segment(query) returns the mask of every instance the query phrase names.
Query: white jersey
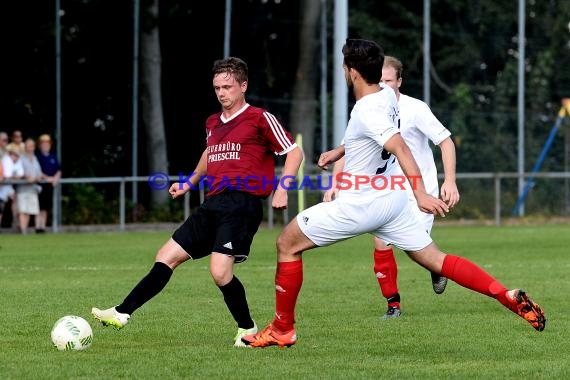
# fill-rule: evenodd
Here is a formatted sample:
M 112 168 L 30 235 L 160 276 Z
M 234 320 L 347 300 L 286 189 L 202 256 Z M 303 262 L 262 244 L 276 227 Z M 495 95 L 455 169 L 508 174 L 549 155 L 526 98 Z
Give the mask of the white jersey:
M 389 185 L 382 189 L 376 188 L 369 183 L 361 183 L 357 189 L 356 177 L 372 179 L 381 176 L 389 180 L 393 175 L 402 179 L 401 170 L 394 156 L 384 150 L 384 144 L 399 131 L 399 112 L 397 100 L 394 91 L 381 83 L 382 90 L 359 99 L 353 108 L 343 142 L 345 146 L 345 159 L 344 172 L 353 185 L 345 189 L 339 177 L 338 185 L 341 189 L 336 199 L 330 202 L 322 202 L 299 213 L 296 218 L 297 224 L 305 236 L 318 246 L 324 246 L 365 233 L 371 233 L 388 244 L 392 244 L 406 251 L 418 251 L 430 244 L 432 240 L 417 217 L 404 189 L 395 189 Z
M 399 131 L 399 111 L 396 97 L 394 91 L 389 87 L 381 84 L 382 91 L 367 95 L 358 100 L 353 107 L 343 141 L 345 146 L 345 156 L 344 175 L 339 178 L 340 196 L 376 197 L 384 195 L 393 190 L 389 184 L 379 191 L 378 187 L 382 187 L 382 182 L 378 180 L 376 188 L 369 183 L 357 185 L 358 178 L 367 178 L 371 180 L 376 176 L 382 176 L 389 181 L 394 174 L 401 175 L 401 171 L 393 155 L 383 149 L 384 144 Z
M 428 105 L 424 102 L 418 99 L 402 94 L 400 94 L 398 103 L 400 110 L 400 132 L 403 138 L 409 147 L 420 170 L 427 193 L 435 197 L 439 197 L 439 189 L 437 175 L 437 171 L 432 150 L 429 144 L 429 139 L 434 145 L 438 145 L 444 140 L 451 135 L 450 131 L 443 126 L 431 111 Z

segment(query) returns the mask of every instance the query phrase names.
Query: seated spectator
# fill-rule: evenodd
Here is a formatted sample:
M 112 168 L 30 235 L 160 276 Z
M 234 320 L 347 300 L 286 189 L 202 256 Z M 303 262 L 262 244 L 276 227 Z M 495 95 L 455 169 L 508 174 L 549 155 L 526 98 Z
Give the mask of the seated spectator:
M 4 209 L 5 204 L 7 199 L 6 200 L 7 197 L 3 195 L 2 190 L 3 185 L 0 185 L 0 227 L 1 225 L 2 217 Z M 4 179 L 4 175 L 3 166 L 1 160 L 0 161 L 0 183 L 5 180 Z
M 44 175 L 44 180 L 48 182 L 41 184 L 42 189 L 39 195 L 39 204 L 40 210 L 39 214 L 36 218 L 36 233 L 44 233 L 46 228 L 48 213 L 53 209 L 53 196 L 54 188 L 58 183 L 61 176 L 61 168 L 56 155 L 51 152 L 52 141 L 49 135 L 46 134 L 39 136 L 38 143 L 39 148 L 36 152 L 36 156 L 39 162 L 42 171 Z
M 24 176 L 28 183 L 16 186 L 16 201 L 17 205 L 20 230 L 22 234 L 26 234 L 28 228 L 31 215 L 37 216 L 39 213 L 39 199 L 38 195 L 41 188 L 38 183 L 43 179 L 43 174 L 39 163 L 35 154 L 36 143 L 33 139 L 29 138 L 25 140 L 25 149 L 20 159 L 24 170 Z

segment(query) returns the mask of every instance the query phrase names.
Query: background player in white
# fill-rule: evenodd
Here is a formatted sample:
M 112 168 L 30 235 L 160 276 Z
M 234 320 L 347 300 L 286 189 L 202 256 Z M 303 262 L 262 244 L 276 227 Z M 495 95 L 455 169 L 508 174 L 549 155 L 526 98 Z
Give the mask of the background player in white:
M 450 208 L 454 207 L 459 201 L 460 197 L 456 183 L 456 157 L 454 143 L 450 137 L 451 133 L 438 120 L 425 102 L 399 92 L 402 81 L 403 66 L 400 60 L 391 56 L 386 56 L 383 64 L 381 81 L 392 88 L 395 92 L 400 110 L 400 133 L 409 147 L 422 174 L 427 193 L 436 197 L 440 195 Z M 393 249 L 378 238 L 374 236 L 374 272 L 378 281 L 383 296 L 387 299 L 388 307 L 384 318 L 400 317 L 400 296 L 397 284 L 397 265 L 394 255 Z M 423 224 L 426 231 L 430 234 L 434 221 L 434 215 L 420 211 L 412 191 L 408 188 L 408 197 L 419 219 Z M 438 187 L 437 170 L 429 141 L 441 148 L 444 173 L 444 180 L 439 193 Z M 338 192 L 338 188 L 334 187 L 336 175 L 343 171 L 344 157 L 335 163 L 333 173 L 333 186 L 324 193 L 324 201 L 332 201 Z M 444 292 L 447 282 L 447 278 L 431 271 L 432 285 L 434 290 L 438 295 Z
M 338 198 L 331 202 L 322 202 L 303 211 L 287 225 L 277 239 L 277 266 L 275 280 L 275 319 L 261 332 L 244 336 L 241 341 L 253 347 L 290 346 L 297 342 L 295 326 L 295 306 L 303 281 L 302 253 L 307 250 L 328 245 L 366 233 L 370 233 L 404 250 L 412 260 L 429 270 L 443 275 L 463 286 L 493 298 L 523 318 L 539 331 L 544 330 L 545 320 L 543 311 L 527 297 L 524 291 L 517 289 L 510 291 L 481 268 L 465 258 L 441 252 L 416 217 L 405 191 L 391 190 L 389 186 L 380 190 L 360 181 L 360 187 L 354 186 L 340 192 Z M 381 47 L 372 41 L 348 38 L 342 49 L 344 57 L 343 67 L 347 84 L 352 91 L 356 99 L 345 134 L 344 146 L 322 154 L 318 164 L 322 167 L 337 160 L 345 153 L 345 172 L 353 179 L 383 175 L 386 179 L 399 173 L 396 157 L 408 179 L 417 178 L 413 191 L 421 211 L 443 215 L 450 210 L 445 202 L 426 193 L 419 169 L 408 147 L 399 133 L 398 105 L 393 89 L 383 84 L 379 84 L 384 57 Z

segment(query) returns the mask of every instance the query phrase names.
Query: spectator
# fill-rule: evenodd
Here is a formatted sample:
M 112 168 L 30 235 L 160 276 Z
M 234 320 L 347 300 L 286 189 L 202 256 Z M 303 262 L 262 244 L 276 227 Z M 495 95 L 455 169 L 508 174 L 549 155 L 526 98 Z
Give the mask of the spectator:
M 23 152 L 25 148 L 23 140 L 22 132 L 19 130 L 14 130 L 11 135 L 10 142 L 7 147 L 14 147 L 18 148 L 21 152 Z
M 28 183 L 16 186 L 16 197 L 20 230 L 22 234 L 26 234 L 31 214 L 37 216 L 39 213 L 39 200 L 38 195 L 41 188 L 37 183 L 44 177 L 40 165 L 35 155 L 36 142 L 31 137 L 25 140 L 25 149 L 20 159 L 24 170 L 24 176 Z
M 7 198 L 3 191 L 5 186 L 6 185 L 0 185 L 0 225 L 1 227 L 2 216 L 4 208 Z M 0 182 L 4 181 L 4 175 L 3 166 L 1 161 L 0 159 Z M 0 154 L 0 158 L 1 160 L 1 155 Z
M 53 197 L 54 187 L 58 184 L 61 177 L 61 168 L 56 155 L 51 152 L 52 143 L 51 136 L 44 134 L 38 138 L 38 149 L 36 152 L 36 156 L 39 162 L 42 171 L 44 175 L 44 179 L 48 183 L 41 183 L 41 191 L 39 195 L 39 214 L 36 218 L 36 233 L 44 233 L 46 228 L 47 220 L 49 211 L 53 208 Z
M 5 132 L 0 132 L 0 160 L 6 152 L 7 147 L 9 139 L 8 138 L 8 134 Z
M 6 149 L 6 153 L 0 161 L 0 182 L 16 179 L 22 179 L 24 175 L 23 168 L 20 157 L 20 150 L 13 146 Z M 13 185 L 2 184 L 0 187 L 0 224 L 2 219 L 3 211 L 9 200 L 14 206 L 15 202 L 15 194 Z M 11 215 L 15 215 L 15 206 Z

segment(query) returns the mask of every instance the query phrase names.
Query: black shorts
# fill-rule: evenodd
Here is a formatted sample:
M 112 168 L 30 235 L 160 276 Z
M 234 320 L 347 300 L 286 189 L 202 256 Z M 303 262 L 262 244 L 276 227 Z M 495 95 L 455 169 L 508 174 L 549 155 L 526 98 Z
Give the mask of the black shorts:
M 248 257 L 254 236 L 258 229 L 263 217 L 263 210 L 262 199 L 244 192 L 229 191 L 218 194 L 206 199 L 196 212 L 192 215 L 173 233 L 172 238 L 194 259 L 204 258 L 214 252 L 235 256 L 235 264 L 245 261 Z
M 51 211 L 53 207 L 53 194 L 54 188 L 52 184 L 48 183 L 43 183 L 39 186 L 41 186 L 42 190 L 39 194 L 39 204 L 40 210 L 44 210 Z

